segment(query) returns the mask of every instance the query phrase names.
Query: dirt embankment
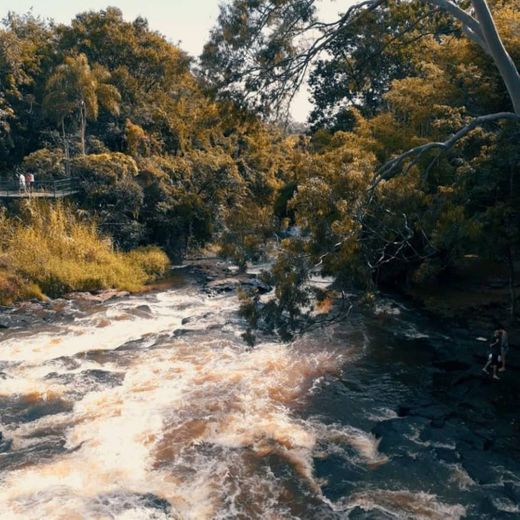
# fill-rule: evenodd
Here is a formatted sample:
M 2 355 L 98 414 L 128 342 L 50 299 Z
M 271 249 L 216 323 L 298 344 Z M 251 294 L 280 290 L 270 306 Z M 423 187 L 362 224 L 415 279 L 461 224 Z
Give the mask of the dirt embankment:
M 511 289 L 509 281 L 509 274 L 505 265 L 487 262 L 475 257 L 467 257 L 440 282 L 428 286 L 407 288 L 403 292 L 431 313 L 439 318 L 452 320 L 471 331 L 472 335 L 488 337 L 499 326 L 506 328 L 513 339 L 520 343 L 520 320 L 518 303 L 514 320 L 511 314 Z M 516 295 L 520 295 L 520 280 L 514 287 Z

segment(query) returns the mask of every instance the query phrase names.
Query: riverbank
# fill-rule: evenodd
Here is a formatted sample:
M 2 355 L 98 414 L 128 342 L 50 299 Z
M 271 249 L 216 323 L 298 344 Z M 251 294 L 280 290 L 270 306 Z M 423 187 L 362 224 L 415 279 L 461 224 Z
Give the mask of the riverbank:
M 262 283 L 255 275 L 239 273 L 237 267 L 228 262 L 213 256 L 205 257 L 187 258 L 185 264 L 172 267 L 161 276 L 148 282 L 138 290 L 131 292 L 136 295 L 143 295 L 182 287 L 191 282 L 196 284 L 200 289 L 209 294 L 228 293 L 233 292 L 239 287 L 255 287 L 266 293 L 272 288 Z M 66 293 L 59 297 L 53 298 L 35 298 L 28 300 L 15 302 L 8 306 L 0 306 L 0 330 L 13 329 L 28 329 L 46 324 L 50 324 L 54 321 L 66 319 L 77 311 L 88 312 L 105 303 L 128 297 L 131 293 L 129 291 L 114 289 L 106 289 L 90 291 L 77 291 Z
M 477 336 L 490 337 L 493 331 L 500 326 L 507 329 L 512 337 L 520 337 L 520 321 L 517 316 L 512 320 L 511 311 L 510 286 L 507 272 L 504 265 L 482 260 L 477 257 L 469 257 L 462 260 L 450 273 L 433 285 L 404 287 L 399 291 L 419 306 L 440 319 L 446 319 L 455 321 L 461 326 L 465 327 Z M 516 283 L 513 288 L 517 294 L 520 289 L 520 284 Z
M 74 208 L 62 204 L 50 205 L 29 201 L 19 208 L 19 214 L 9 215 L 5 212 L 0 212 L 0 304 L 8 306 L 18 301 L 34 299 L 43 301 L 47 298 L 59 298 L 71 292 L 91 292 L 118 289 L 132 292 L 140 290 L 146 282 L 163 275 L 171 263 L 161 248 L 150 246 L 137 248 L 127 252 L 117 250 L 110 237 L 101 234 L 95 221 L 83 218 Z
M 510 475 L 520 474 L 519 434 L 516 413 L 518 397 L 516 360 L 498 383 L 480 373 L 486 349 L 468 330 L 419 310 L 403 299 L 378 294 L 372 307 L 357 305 L 347 318 L 315 328 L 286 345 L 264 336 L 252 350 L 240 339 L 246 325 L 238 313 L 237 288 L 257 283 L 254 271 L 242 275 L 226 262 L 204 257 L 175 270 L 174 283 L 165 288 L 161 283 L 142 294 L 108 293 L 77 293 L 68 300 L 51 300 L 38 309 L 30 302 L 18 311 L 33 321 L 4 335 L 1 364 L 4 444 L 0 443 L 5 472 L 2 496 L 23 509 L 24 520 L 41 514 L 45 504 L 58 502 L 60 513 L 72 507 L 76 513 L 105 503 L 107 517 L 121 514 L 120 503 L 141 518 L 188 518 L 195 507 L 203 519 L 240 513 L 249 518 L 316 518 L 370 520 L 376 518 L 497 520 L 515 518 L 520 486 Z M 48 482 L 54 470 L 60 474 L 60 496 Z M 20 482 L 34 483 L 20 506 Z M 88 494 L 76 483 L 88 478 Z M 195 495 L 192 481 L 205 492 Z M 113 474 L 120 476 L 114 486 Z

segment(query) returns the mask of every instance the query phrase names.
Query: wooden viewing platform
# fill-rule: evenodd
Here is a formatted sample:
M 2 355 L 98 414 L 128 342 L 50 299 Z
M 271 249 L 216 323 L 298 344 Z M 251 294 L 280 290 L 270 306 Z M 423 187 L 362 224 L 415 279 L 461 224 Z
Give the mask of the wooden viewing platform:
M 76 178 L 67 178 L 65 179 L 53 180 L 35 181 L 32 187 L 27 187 L 25 190 L 20 188 L 18 184 L 14 181 L 0 183 L 0 198 L 61 198 L 73 195 L 79 192 L 79 186 Z

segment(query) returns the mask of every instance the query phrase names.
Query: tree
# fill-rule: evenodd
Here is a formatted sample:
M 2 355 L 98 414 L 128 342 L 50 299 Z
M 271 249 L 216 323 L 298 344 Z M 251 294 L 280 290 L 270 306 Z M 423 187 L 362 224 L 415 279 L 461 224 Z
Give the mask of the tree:
M 117 114 L 119 110 L 120 94 L 114 86 L 108 83 L 110 75 L 106 69 L 96 64 L 91 68 L 87 58 L 83 53 L 75 56 L 66 56 L 62 64 L 56 67 L 46 84 L 46 94 L 43 102 L 46 113 L 59 124 L 62 133 L 66 162 L 69 158 L 69 149 L 65 126 L 66 119 L 75 116 L 79 118 L 81 154 L 86 154 L 86 145 L 85 141 L 87 120 L 94 120 L 98 117 L 100 105 L 113 114 Z
M 385 108 L 384 95 L 390 89 L 392 81 L 417 74 L 431 35 L 438 40 L 448 34 L 458 34 L 454 23 L 444 12 L 432 12 L 428 5 L 420 0 L 389 3 L 387 8 L 364 12 L 349 24 L 342 28 L 326 46 L 314 65 L 309 75 L 309 84 L 311 88 L 313 108 L 310 118 L 313 130 L 324 128 L 331 130 L 351 130 L 355 121 L 351 111 L 354 107 L 365 116 L 373 116 Z
M 162 35 L 149 29 L 146 20 L 139 18 L 132 22 L 125 21 L 119 9 L 110 7 L 105 10 L 80 13 L 72 21 L 71 26 L 58 26 L 59 48 L 63 54 L 85 54 L 90 62 L 100 64 L 110 72 L 111 82 L 118 90 L 121 96 L 119 118 L 100 117 L 94 130 L 111 149 L 124 150 L 128 127 L 127 119 L 144 130 L 148 153 L 178 153 L 183 147 L 190 146 L 184 141 L 191 138 L 190 132 L 196 126 L 191 124 L 193 118 L 205 117 L 210 120 L 214 111 L 208 105 L 189 69 L 190 60 L 182 50 L 168 42 Z M 206 128 L 203 122 L 200 126 Z
M 514 258 L 518 251 L 517 216 L 513 202 L 517 196 L 516 184 L 503 178 L 517 167 L 518 101 L 520 82 L 514 60 L 520 60 L 519 9 L 498 0 L 494 5 L 495 20 L 485 0 L 474 1 L 472 14 L 451 1 L 386 2 L 368 0 L 352 7 L 333 24 L 317 20 L 314 1 L 233 1 L 222 8 L 218 27 L 214 30 L 201 58 L 208 71 L 205 76 L 220 96 L 230 96 L 268 116 L 280 115 L 316 60 L 318 65 L 311 77 L 318 106 L 315 121 L 337 133 L 317 132 L 311 140 L 312 150 L 304 164 L 296 166 L 298 182 L 289 204 L 304 235 L 304 248 L 312 262 L 341 281 L 371 283 L 384 280 L 402 283 L 432 280 L 455 265 L 466 254 L 477 254 L 510 264 L 511 309 L 515 309 L 514 280 Z M 508 150 L 515 167 L 498 159 L 498 146 Z M 364 65 L 365 60 L 373 64 L 384 67 L 380 84 L 378 70 Z M 419 46 L 406 48 L 406 43 L 419 37 Z M 502 240 L 490 243 L 489 238 L 500 232 Z M 410 8 L 407 20 L 399 17 Z M 481 175 L 482 169 L 494 174 Z
M 0 166 L 10 167 L 21 160 L 25 154 L 34 150 L 37 146 L 37 136 L 45 125 L 39 110 L 39 102 L 42 86 L 40 79 L 47 71 L 53 60 L 55 39 L 52 30 L 47 23 L 31 14 L 19 15 L 10 12 L 0 24 Z
M 120 9 L 109 6 L 106 10 L 89 11 L 78 14 L 72 21 L 70 26 L 59 26 L 58 31 L 60 38 L 59 45 L 63 52 L 72 52 L 86 55 L 90 62 L 101 64 L 113 75 L 114 83 L 118 85 L 124 101 L 128 101 L 136 89 L 144 93 L 157 89 L 165 91 L 171 86 L 174 79 L 189 72 L 190 59 L 184 51 L 167 41 L 165 37 L 149 28 L 146 20 L 140 17 L 132 22 L 126 22 Z M 124 78 L 128 80 L 127 84 L 122 83 Z
M 350 7 L 337 21 L 329 23 L 319 21 L 316 16 L 316 0 L 260 0 L 253 2 L 246 0 L 234 0 L 231 4 L 222 6 L 217 28 L 213 30 L 210 40 L 206 45 L 202 57 L 202 64 L 206 71 L 206 80 L 227 94 L 244 101 L 257 109 L 272 109 L 277 115 L 305 80 L 310 64 L 348 27 L 367 13 L 388 9 L 386 0 L 366 0 Z M 507 89 L 514 111 L 507 115 L 496 114 L 491 118 L 475 121 L 477 125 L 501 118 L 520 118 L 520 76 L 514 63 L 503 44 L 486 0 L 471 0 L 474 17 L 450 0 L 422 0 L 436 9 L 441 9 L 451 15 L 460 25 L 465 34 L 491 58 L 498 69 Z M 416 150 L 415 155 L 420 154 L 423 150 Z M 310 44 L 305 43 L 314 35 Z
M 82 191 L 81 200 L 82 208 L 89 210 L 96 219 L 101 229 L 111 234 L 118 246 L 124 249 L 130 249 L 140 244 L 144 233 L 143 226 L 138 220 L 143 203 L 143 189 L 137 181 L 138 169 L 137 165 L 133 158 L 121 153 L 85 154 L 74 158 L 72 163 Z

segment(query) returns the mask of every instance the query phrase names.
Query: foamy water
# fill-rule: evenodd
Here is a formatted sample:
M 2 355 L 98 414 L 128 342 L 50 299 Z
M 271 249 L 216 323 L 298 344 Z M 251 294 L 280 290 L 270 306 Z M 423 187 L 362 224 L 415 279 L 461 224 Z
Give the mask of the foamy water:
M 378 451 L 376 438 L 364 431 L 339 424 L 325 424 L 317 417 L 300 418 L 315 382 L 327 374 L 335 374 L 349 358 L 349 347 L 302 339 L 291 345 L 264 343 L 249 351 L 241 340 L 236 313 L 238 301 L 232 296 L 210 298 L 193 290 L 183 289 L 110 303 L 68 324 L 20 338 L 7 339 L 1 343 L 0 361 L 9 362 L 0 390 L 1 399 L 29 407 L 55 407 L 54 411 L 29 420 L 5 421 L 0 427 L 16 452 L 30 451 L 45 442 L 58 447 L 46 457 L 28 457 L 1 473 L 0 492 L 1 518 L 6 520 L 57 519 L 136 519 L 295 518 L 295 481 L 299 487 L 300 502 L 328 504 L 314 470 L 314 459 L 333 453 L 369 469 L 387 461 Z M 304 503 L 302 517 L 308 517 Z
M 392 491 L 380 490 L 375 489 L 368 492 L 356 493 L 346 501 L 345 509 L 350 510 L 357 507 L 365 511 L 372 512 L 378 511 L 389 514 L 391 518 L 397 518 L 403 520 L 458 520 L 464 517 L 466 513 L 465 507 L 458 505 L 451 505 L 440 502 L 436 496 L 432 494 L 423 492 L 415 493 L 405 490 Z

